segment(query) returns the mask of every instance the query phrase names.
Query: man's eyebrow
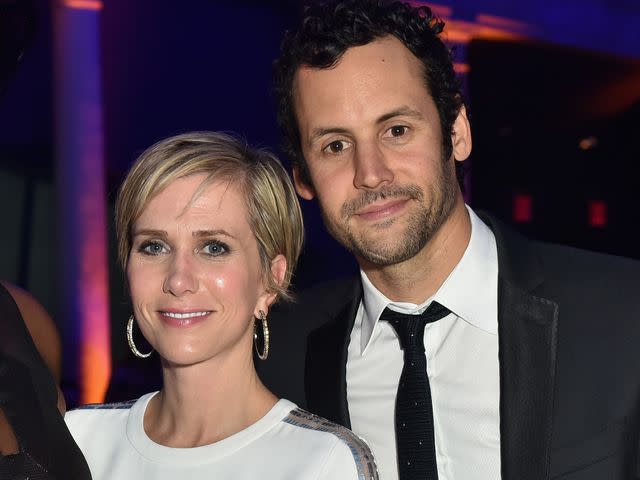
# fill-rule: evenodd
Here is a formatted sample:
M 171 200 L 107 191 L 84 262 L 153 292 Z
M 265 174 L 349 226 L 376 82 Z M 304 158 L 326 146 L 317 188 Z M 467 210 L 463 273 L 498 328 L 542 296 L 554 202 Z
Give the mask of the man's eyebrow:
M 404 106 L 384 114 L 378 118 L 377 123 L 379 124 L 396 117 L 400 116 L 404 116 L 416 118 L 423 118 L 423 114 L 419 111 L 411 108 L 407 106 Z
M 320 127 L 313 129 L 311 136 L 311 143 L 326 135 L 333 134 L 346 135 L 349 133 L 347 129 L 337 127 L 329 128 L 325 128 Z
M 419 111 L 407 106 L 403 106 L 382 115 L 377 119 L 376 123 L 380 124 L 388 120 L 399 116 L 403 116 L 417 118 L 423 118 L 423 114 Z M 319 127 L 313 129 L 311 133 L 310 144 L 316 141 L 320 138 L 326 135 L 333 134 L 346 135 L 350 133 L 347 129 L 338 127 Z

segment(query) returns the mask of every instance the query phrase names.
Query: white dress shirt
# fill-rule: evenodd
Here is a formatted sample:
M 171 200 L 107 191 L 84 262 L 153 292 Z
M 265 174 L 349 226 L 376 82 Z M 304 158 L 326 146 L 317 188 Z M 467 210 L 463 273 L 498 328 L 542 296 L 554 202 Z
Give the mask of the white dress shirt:
M 361 271 L 364 295 L 357 313 L 349 344 L 346 376 L 348 403 L 352 430 L 366 440 L 373 452 L 382 480 L 398 480 L 394 422 L 396 393 L 403 364 L 403 355 L 395 330 L 386 322 L 378 320 L 386 306 L 403 313 L 416 314 L 425 310 L 434 299 L 453 312 L 439 321 L 426 325 L 424 339 L 433 408 L 437 465 L 440 480 L 500 480 L 499 381 L 497 299 L 498 264 L 495 237 L 489 228 L 467 207 L 471 221 L 471 238 L 462 258 L 433 297 L 419 305 L 403 302 L 394 302 L 384 296 Z

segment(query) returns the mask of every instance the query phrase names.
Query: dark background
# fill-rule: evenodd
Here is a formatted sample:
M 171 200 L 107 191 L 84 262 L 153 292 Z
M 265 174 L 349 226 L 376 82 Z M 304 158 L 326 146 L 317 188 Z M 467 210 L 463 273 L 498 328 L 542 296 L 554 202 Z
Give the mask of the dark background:
M 461 28 L 476 32 L 483 14 L 502 16 L 516 21 L 527 38 L 495 38 L 479 35 L 458 51 L 458 61 L 468 64 L 469 72 L 465 81 L 474 139 L 468 195 L 473 208 L 489 210 L 532 237 L 637 258 L 640 215 L 636 202 L 639 197 L 640 69 L 640 3 L 631 0 L 539 1 L 520 2 L 457 0 L 439 8 Z M 163 137 L 191 130 L 230 130 L 245 135 L 251 143 L 277 149 L 280 142 L 270 90 L 271 62 L 277 56 L 282 32 L 295 21 L 302 7 L 299 1 L 198 1 L 104 0 L 100 23 L 105 151 L 108 200 L 111 209 L 116 189 L 130 164 L 143 149 Z M 72 323 L 59 314 L 57 279 L 63 266 L 57 260 L 53 105 L 52 2 L 36 0 L 17 2 L 33 10 L 33 21 L 17 31 L 27 40 L 24 56 L 2 88 L 0 103 L 0 198 L 3 225 L 0 237 L 0 277 L 29 289 L 50 310 L 63 333 Z M 315 204 L 303 201 L 308 238 L 295 281 L 296 288 L 355 271 L 354 261 L 324 231 Z M 146 379 L 137 367 L 121 369 L 130 358 L 123 329 L 130 312 L 120 270 L 115 261 L 115 241 L 110 230 L 110 283 L 113 363 L 119 397 L 131 397 Z M 76 380 L 70 372 L 63 376 L 66 391 L 75 389 Z M 7 38 L 3 29 L 0 38 L 5 45 L 17 38 Z M 16 3 L 1 0 L 0 7 Z M 522 200 L 529 208 L 517 207 Z

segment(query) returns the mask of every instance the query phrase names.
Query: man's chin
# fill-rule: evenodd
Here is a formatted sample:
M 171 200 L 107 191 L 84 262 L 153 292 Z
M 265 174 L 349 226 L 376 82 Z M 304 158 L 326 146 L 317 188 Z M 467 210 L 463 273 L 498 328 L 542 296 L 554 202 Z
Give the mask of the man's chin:
M 410 245 L 403 241 L 390 242 L 387 237 L 384 241 L 370 242 L 359 242 L 353 245 L 351 250 L 355 254 L 357 258 L 362 260 L 369 264 L 381 267 L 389 266 L 404 262 L 416 255 L 420 248 L 416 245 Z

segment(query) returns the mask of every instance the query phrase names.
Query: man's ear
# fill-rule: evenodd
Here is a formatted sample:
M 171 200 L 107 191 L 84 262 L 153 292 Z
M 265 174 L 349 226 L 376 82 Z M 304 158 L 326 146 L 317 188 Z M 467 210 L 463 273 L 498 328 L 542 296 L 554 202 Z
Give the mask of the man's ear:
M 303 181 L 299 168 L 296 165 L 293 169 L 293 173 L 294 185 L 297 192 L 299 196 L 306 200 L 312 200 L 315 196 L 315 192 L 314 188 L 310 185 Z
M 470 125 L 467 116 L 465 107 L 463 104 L 453 125 L 452 144 L 454 157 L 456 161 L 464 161 L 469 157 L 472 147 L 472 139 Z

